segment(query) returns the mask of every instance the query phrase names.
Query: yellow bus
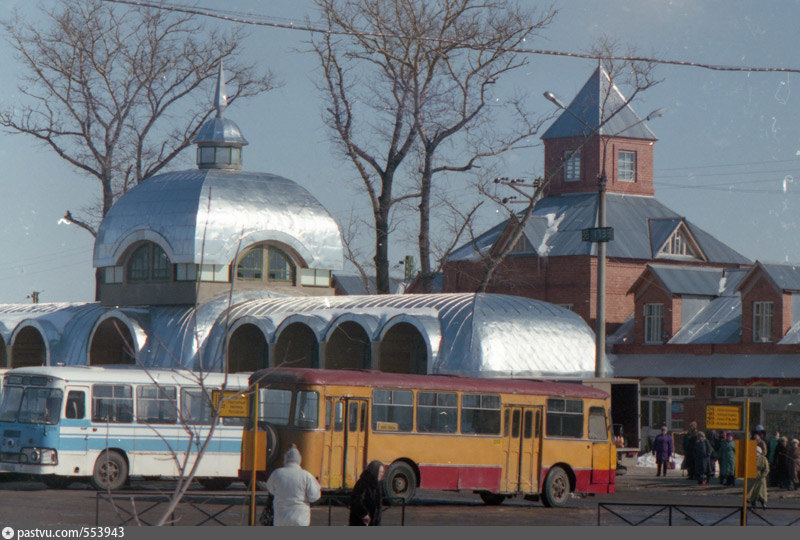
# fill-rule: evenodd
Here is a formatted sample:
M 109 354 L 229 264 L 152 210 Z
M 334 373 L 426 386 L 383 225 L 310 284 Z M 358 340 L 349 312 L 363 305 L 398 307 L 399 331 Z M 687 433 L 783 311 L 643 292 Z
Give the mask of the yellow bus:
M 255 467 L 257 479 L 266 479 L 272 470 L 282 465 L 280 457 L 293 442 L 302 453 L 302 466 L 316 476 L 325 492 L 351 489 L 370 460 L 379 460 L 387 465 L 384 483 L 386 496 L 411 500 L 416 489 L 467 490 L 478 493 L 486 504 L 499 504 L 507 497 L 520 496 L 552 506 L 564 505 L 572 493 L 614 493 L 616 456 L 609 415 L 610 399 L 605 391 L 577 384 L 518 379 L 470 378 L 461 376 L 396 374 L 364 370 L 335 370 L 296 368 L 272 368 L 253 373 L 249 384 L 258 386 L 258 428 L 255 442 L 251 424 L 243 433 L 240 477 L 248 482 Z

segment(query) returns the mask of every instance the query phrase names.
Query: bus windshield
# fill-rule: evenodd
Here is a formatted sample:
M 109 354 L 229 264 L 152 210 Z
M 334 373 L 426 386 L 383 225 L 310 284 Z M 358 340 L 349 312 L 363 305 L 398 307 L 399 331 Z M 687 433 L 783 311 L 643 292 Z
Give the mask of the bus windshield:
M 58 424 L 63 394 L 60 389 L 33 387 L 23 388 L 6 386 L 0 408 L 0 421 L 40 424 Z

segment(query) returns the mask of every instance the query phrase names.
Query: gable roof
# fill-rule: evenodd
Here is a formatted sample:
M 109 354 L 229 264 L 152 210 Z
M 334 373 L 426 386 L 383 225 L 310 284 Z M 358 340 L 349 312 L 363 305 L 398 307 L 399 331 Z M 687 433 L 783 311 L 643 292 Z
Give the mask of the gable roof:
M 629 290 L 629 294 L 645 279 L 648 272 L 656 276 L 663 286 L 670 294 L 679 295 L 719 296 L 725 286 L 723 269 L 715 268 L 684 267 L 650 264 L 642 275 Z
M 595 193 L 578 193 L 547 197 L 537 201 L 532 217 L 526 225 L 524 233 L 539 256 L 561 256 L 592 255 L 596 253 L 595 244 L 581 241 L 581 230 L 597 225 L 597 197 Z M 615 239 L 607 244 L 607 256 L 615 258 L 650 260 L 654 258 L 650 228 L 652 220 L 665 219 L 680 222 L 682 217 L 652 197 L 607 193 L 607 224 L 614 228 Z M 751 261 L 690 222 L 682 220 L 709 263 L 736 264 L 751 264 Z M 478 238 L 480 247 L 487 249 L 490 242 L 496 242 L 511 220 L 507 220 L 492 228 Z M 471 242 L 455 250 L 447 260 L 451 261 L 478 258 Z
M 626 99 L 615 84 L 613 84 L 604 68 L 598 67 L 569 105 L 541 137 L 545 139 L 579 136 L 586 137 L 595 134 L 650 140 L 657 140 L 655 135 L 638 116 L 630 105 L 625 104 Z M 605 120 L 605 124 L 598 128 Z

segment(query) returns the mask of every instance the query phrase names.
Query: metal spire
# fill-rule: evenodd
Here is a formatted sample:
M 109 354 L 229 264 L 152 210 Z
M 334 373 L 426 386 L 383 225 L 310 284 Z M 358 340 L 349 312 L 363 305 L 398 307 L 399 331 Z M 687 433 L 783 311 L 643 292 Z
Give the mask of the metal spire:
M 227 94 L 225 86 L 223 62 L 221 58 L 220 60 L 217 87 L 215 97 L 216 117 L 223 118 L 223 112 L 227 104 Z

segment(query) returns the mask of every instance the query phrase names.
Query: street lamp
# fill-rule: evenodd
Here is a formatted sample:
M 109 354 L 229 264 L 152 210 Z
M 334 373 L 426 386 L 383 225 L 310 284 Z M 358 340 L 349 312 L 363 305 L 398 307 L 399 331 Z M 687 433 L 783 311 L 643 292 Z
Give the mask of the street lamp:
M 606 152 L 609 138 L 616 136 L 623 132 L 644 122 L 662 116 L 666 113 L 666 108 L 658 108 L 647 116 L 611 135 L 606 135 L 603 141 L 602 170 L 598 178 L 598 210 L 597 227 L 582 230 L 582 240 L 597 243 L 597 281 L 596 346 L 595 377 L 605 377 L 608 373 L 608 365 L 605 352 L 606 346 L 606 242 L 613 240 L 613 228 L 607 227 L 606 216 L 606 187 L 607 183 L 606 168 Z M 575 114 L 552 92 L 543 92 L 544 97 L 553 103 L 559 108 L 569 113 L 590 130 L 587 140 L 598 133 L 602 128 L 614 115 L 602 120 L 596 128 L 592 128 L 581 118 Z

